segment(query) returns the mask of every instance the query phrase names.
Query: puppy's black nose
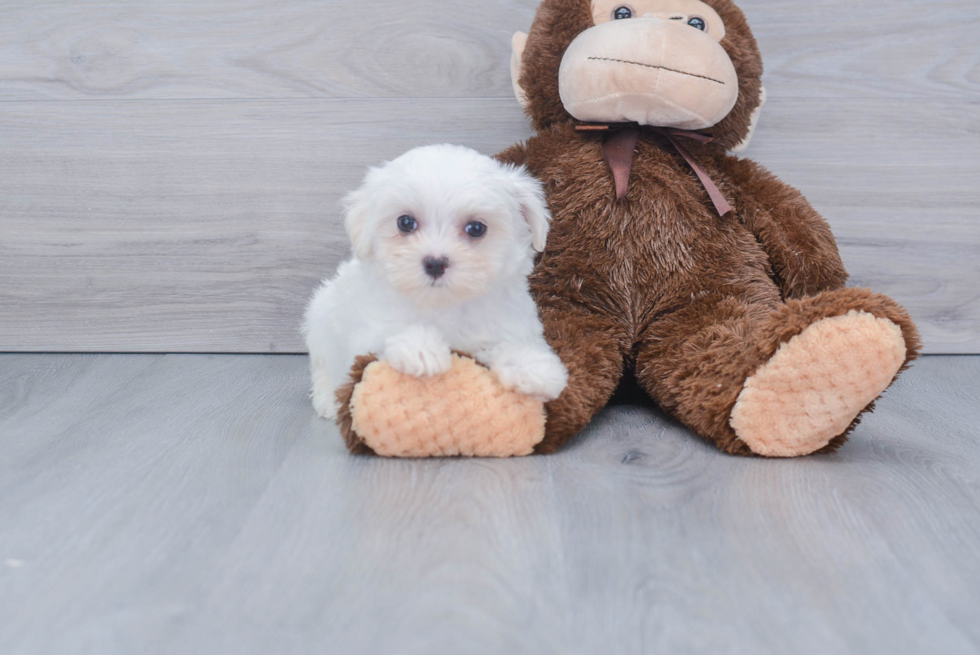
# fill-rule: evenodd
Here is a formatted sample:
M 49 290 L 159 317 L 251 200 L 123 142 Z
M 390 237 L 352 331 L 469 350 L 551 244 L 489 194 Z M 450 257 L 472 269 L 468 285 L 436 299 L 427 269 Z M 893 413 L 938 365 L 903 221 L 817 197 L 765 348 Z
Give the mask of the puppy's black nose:
M 440 258 L 428 257 L 424 259 L 423 264 L 426 274 L 434 279 L 437 279 L 444 275 L 445 272 L 449 265 L 448 259 L 444 257 Z

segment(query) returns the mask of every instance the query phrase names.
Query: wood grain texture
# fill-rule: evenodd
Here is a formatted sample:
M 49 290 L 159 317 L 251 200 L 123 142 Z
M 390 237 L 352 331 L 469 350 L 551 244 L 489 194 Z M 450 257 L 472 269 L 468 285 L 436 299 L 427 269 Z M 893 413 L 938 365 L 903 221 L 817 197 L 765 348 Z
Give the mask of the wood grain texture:
M 779 0 L 739 0 L 758 40 L 766 70 L 764 81 L 772 97 L 815 98 L 911 98 L 932 99 L 939 98 L 980 99 L 980 51 L 976 37 L 980 24 L 980 4 L 969 0 L 894 0 L 884 3 L 877 0 L 812 0 L 805 2 L 786 2 Z
M 292 2 L 213 0 L 173 2 L 169 0 L 126 0 L 103 3 L 46 2 L 3 2 L 0 13 L 0 100 L 76 99 L 132 99 L 390 97 L 512 97 L 509 68 L 511 33 L 529 26 L 537 3 L 533 0 L 412 0 L 373 0 L 369 3 L 326 0 Z
M 6 357 L 0 363 L 0 417 L 3 456 L 0 460 L 0 610 L 0 652 L 15 654 L 33 652 L 145 652 L 145 647 L 169 633 L 181 618 L 196 578 L 213 565 L 234 538 L 301 431 L 295 422 L 310 423 L 300 406 L 306 404 L 301 379 L 302 363 L 294 359 L 183 358 L 151 356 L 100 358 Z M 191 407 L 206 397 L 207 401 L 196 410 Z
M 358 184 L 365 167 L 415 146 L 449 139 L 493 153 L 531 133 L 519 109 L 510 100 L 351 100 L 307 101 L 0 103 L 0 246 L 0 351 L 299 352 L 304 348 L 297 330 L 304 303 L 320 278 L 329 275 L 348 250 L 337 209 L 340 196 Z M 833 224 L 854 282 L 889 293 L 908 306 L 925 334 L 927 352 L 980 352 L 980 173 L 980 102 L 901 100 L 882 108 L 876 100 L 839 100 L 817 106 L 808 100 L 773 99 L 749 154 L 804 191 Z
M 538 0 L 343 3 L 329 0 L 275 4 L 269 0 L 180 2 L 118 0 L 94 3 L 10 1 L 0 9 L 0 351 L 239 352 L 299 352 L 303 347 L 296 329 L 304 302 L 320 277 L 328 276 L 347 250 L 336 207 L 339 198 L 358 182 L 366 166 L 423 143 L 457 141 L 492 153 L 531 134 L 511 95 L 508 67 L 510 33 L 528 27 Z M 764 52 L 771 99 L 749 154 L 803 190 L 834 227 L 855 284 L 873 287 L 906 303 L 923 330 L 927 353 L 980 353 L 980 156 L 980 49 L 974 36 L 980 25 L 980 4 L 969 0 L 893 0 L 886 11 L 878 0 L 785 2 L 742 0 Z
M 786 461 L 741 459 L 722 455 L 650 407 L 612 406 L 563 451 L 554 456 L 503 461 L 475 460 L 392 461 L 348 456 L 334 427 L 316 418 L 306 400 L 306 358 L 277 356 L 96 356 L 0 355 L 0 636 L 0 653 L 59 653 L 352 653 L 815 653 L 975 653 L 980 646 L 980 405 L 980 357 L 926 357 L 904 376 L 838 454 Z
M 166 0 L 120 0 L 92 3 L 62 1 L 7 0 L 0 7 L 0 100 L 152 98 L 511 97 L 509 67 L 511 33 L 529 28 L 538 0 L 412 0 L 374 0 L 369 4 L 328 0 L 277 3 L 270 0 L 174 2 Z M 880 0 L 811 0 L 802 4 L 765 0 L 741 0 L 766 59 L 769 90 L 778 97 L 980 98 L 980 50 L 976 45 L 980 7 L 974 0 L 891 0 L 884 11 Z
M 0 205 L 3 263 L 0 274 L 0 350 L 115 351 L 302 351 L 299 327 L 302 308 L 320 278 L 330 275 L 349 249 L 338 209 L 340 196 L 360 183 L 367 166 L 395 156 L 414 146 L 443 141 L 451 133 L 455 141 L 493 153 L 529 132 L 519 109 L 508 101 L 331 100 L 309 101 L 142 102 L 5 104 L 0 109 Z

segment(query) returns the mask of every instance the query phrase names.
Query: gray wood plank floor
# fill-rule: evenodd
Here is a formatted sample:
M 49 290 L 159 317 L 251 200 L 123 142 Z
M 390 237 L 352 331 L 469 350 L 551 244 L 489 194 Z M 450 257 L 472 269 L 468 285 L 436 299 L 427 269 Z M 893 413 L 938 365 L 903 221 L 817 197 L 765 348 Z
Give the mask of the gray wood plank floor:
M 296 330 L 304 303 L 319 279 L 330 274 L 346 250 L 337 211 L 337 199 L 358 182 L 366 166 L 423 143 L 451 141 L 494 152 L 531 134 L 510 92 L 509 35 L 528 28 L 538 0 L 378 0 L 369 4 L 326 0 L 283 3 L 272 0 L 173 2 L 166 0 L 91 2 L 7 0 L 0 10 L 0 351 L 221 352 L 299 352 L 304 347 Z M 890 294 L 910 307 L 931 353 L 980 353 L 980 40 L 980 3 L 970 0 L 810 0 L 805 3 L 741 0 L 763 50 L 770 100 L 749 155 L 805 192 L 834 227 L 854 282 Z
M 838 454 L 791 461 L 747 460 L 721 455 L 650 407 L 613 406 L 565 450 L 554 456 L 505 461 L 392 461 L 347 456 L 334 426 L 315 418 L 306 401 L 306 359 L 292 356 L 0 355 L 0 652 L 10 655 L 52 653 L 654 653 L 977 653 L 980 647 L 980 357 L 926 357 L 901 379 Z

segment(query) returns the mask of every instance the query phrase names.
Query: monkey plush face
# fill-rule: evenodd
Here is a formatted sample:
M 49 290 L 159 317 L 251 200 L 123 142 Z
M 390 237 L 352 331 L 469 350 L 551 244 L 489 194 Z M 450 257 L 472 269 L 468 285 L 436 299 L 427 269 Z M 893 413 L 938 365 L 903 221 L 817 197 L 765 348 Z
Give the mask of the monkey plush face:
M 559 71 L 560 96 L 566 110 L 576 119 L 589 122 L 635 122 L 640 124 L 696 130 L 713 126 L 731 112 L 738 95 L 738 81 L 735 68 L 720 42 L 725 34 L 724 22 L 713 9 L 699 0 L 634 0 L 628 6 L 619 0 L 596 0 L 593 4 L 593 26 L 578 35 L 565 52 Z
M 571 120 L 602 123 L 633 122 L 643 125 L 689 129 L 711 128 L 724 147 L 733 148 L 746 141 L 765 94 L 761 87 L 762 64 L 756 44 L 741 11 L 729 0 L 544 0 L 529 35 L 515 34 L 513 69 L 516 91 L 539 130 L 556 122 Z

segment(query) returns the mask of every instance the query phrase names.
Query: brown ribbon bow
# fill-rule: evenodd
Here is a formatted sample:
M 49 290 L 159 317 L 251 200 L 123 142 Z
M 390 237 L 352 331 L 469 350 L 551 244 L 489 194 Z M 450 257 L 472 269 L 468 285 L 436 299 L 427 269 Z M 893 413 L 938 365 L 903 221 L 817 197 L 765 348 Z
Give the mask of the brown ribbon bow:
M 613 174 L 618 199 L 622 199 L 627 193 L 634 152 L 640 133 L 640 128 L 636 124 L 614 125 L 600 125 L 589 124 L 576 126 L 576 130 L 586 132 L 607 132 L 602 145 L 603 154 Z M 692 131 L 669 128 L 647 128 L 665 136 L 696 174 L 707 192 L 719 216 L 725 216 L 734 209 L 706 171 L 697 161 L 690 152 L 677 141 L 678 137 L 688 138 L 705 144 L 713 140 L 711 136 Z

